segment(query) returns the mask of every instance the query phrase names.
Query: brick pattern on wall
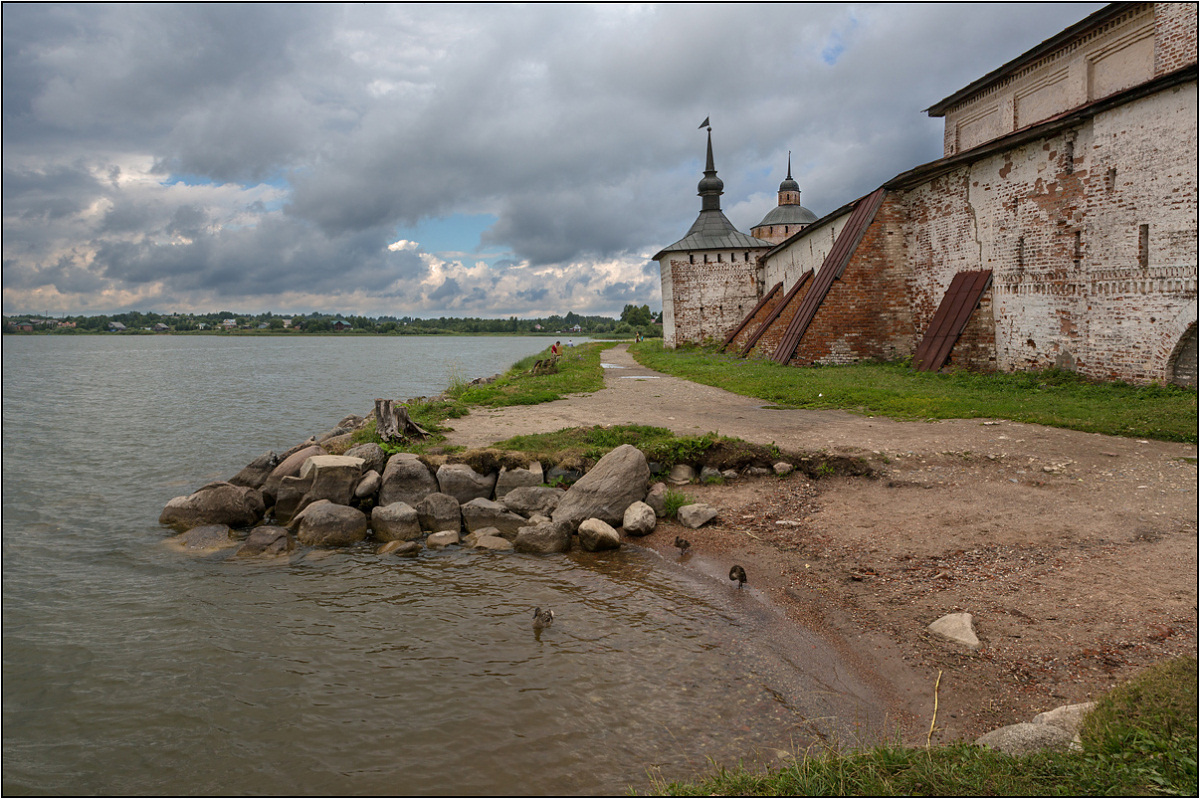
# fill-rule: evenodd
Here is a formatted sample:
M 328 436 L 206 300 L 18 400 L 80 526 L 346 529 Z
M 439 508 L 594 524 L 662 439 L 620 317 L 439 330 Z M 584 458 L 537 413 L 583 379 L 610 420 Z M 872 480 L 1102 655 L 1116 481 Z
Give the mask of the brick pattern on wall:
M 1196 3 L 1157 3 L 1154 8 L 1155 26 L 1155 76 L 1167 74 L 1197 61 L 1197 20 L 1198 12 Z
M 691 263 L 685 259 L 671 258 L 670 265 L 673 300 L 674 344 L 678 345 L 687 343 L 700 344 L 710 340 L 723 341 L 731 328 L 739 323 L 759 301 L 755 262 Z
M 786 304 L 779 312 L 778 316 L 770 322 L 768 327 L 761 335 L 748 356 L 759 358 L 771 358 L 779 346 L 780 342 L 812 286 L 814 282 L 810 279 L 798 288 L 794 284 L 783 300 Z
M 740 353 L 750 339 L 766 319 L 785 298 L 786 294 L 782 286 L 761 306 L 743 326 L 737 336 L 726 346 L 725 351 L 731 353 Z
M 790 360 L 792 365 L 842 364 L 865 360 L 894 360 L 910 356 L 915 346 L 915 335 L 908 293 L 909 269 L 904 232 L 907 220 L 907 211 L 902 197 L 888 193 L 839 279 L 834 282 Z

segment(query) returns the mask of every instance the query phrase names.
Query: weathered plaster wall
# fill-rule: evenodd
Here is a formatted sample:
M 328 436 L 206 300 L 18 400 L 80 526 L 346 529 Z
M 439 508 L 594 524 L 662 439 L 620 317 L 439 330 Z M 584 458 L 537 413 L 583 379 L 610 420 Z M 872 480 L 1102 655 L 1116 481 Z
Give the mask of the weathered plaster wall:
M 984 158 L 905 193 L 911 223 L 906 236 L 913 265 L 912 304 L 916 331 L 923 334 L 953 274 L 964 269 L 990 268 L 994 272 L 992 292 L 997 367 L 1005 370 L 1062 366 L 1096 377 L 1144 381 L 1166 381 L 1170 356 L 1196 315 L 1197 253 L 1196 83 L 1191 83 L 1119 107 L 1054 136 Z
M 804 272 L 811 269 L 816 273 L 831 250 L 834 242 L 850 217 L 850 211 L 829 221 L 807 227 L 802 236 L 794 241 L 788 247 L 763 258 L 764 284 L 769 287 L 782 280 L 785 291 L 789 291 Z

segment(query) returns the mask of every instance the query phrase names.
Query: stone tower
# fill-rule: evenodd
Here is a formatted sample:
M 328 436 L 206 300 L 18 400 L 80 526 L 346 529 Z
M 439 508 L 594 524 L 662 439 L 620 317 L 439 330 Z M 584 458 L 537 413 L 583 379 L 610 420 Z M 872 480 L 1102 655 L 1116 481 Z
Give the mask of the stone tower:
M 699 215 L 685 236 L 652 257 L 660 264 L 662 285 L 664 345 L 673 348 L 679 344 L 721 339 L 758 302 L 757 257 L 770 248 L 771 243 L 740 232 L 721 211 L 720 200 L 724 186 L 715 169 L 711 133 L 709 126 L 705 173 L 697 187 L 702 201 Z
M 786 179 L 779 186 L 777 207 L 773 209 L 750 231 L 753 236 L 776 245 L 818 219 L 814 213 L 800 204 L 800 189 L 798 184 L 791 176 L 791 158 L 789 153 Z

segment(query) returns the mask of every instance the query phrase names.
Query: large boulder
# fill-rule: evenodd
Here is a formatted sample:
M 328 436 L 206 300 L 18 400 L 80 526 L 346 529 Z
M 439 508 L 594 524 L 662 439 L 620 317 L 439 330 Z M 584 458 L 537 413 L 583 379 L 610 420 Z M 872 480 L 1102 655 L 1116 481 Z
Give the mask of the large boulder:
M 323 547 L 349 546 L 364 540 L 367 536 L 367 517 L 363 512 L 353 507 L 331 503 L 327 500 L 320 500 L 308 506 L 298 514 L 292 523 L 297 530 L 297 537 L 300 543 L 310 546 Z
M 258 457 L 240 471 L 228 481 L 234 485 L 243 486 L 257 489 L 261 489 L 271 473 L 279 463 L 279 459 L 275 452 L 269 452 Z
M 362 458 L 364 462 L 363 472 L 373 471 L 382 475 L 388 459 L 387 455 L 380 445 L 372 441 L 349 448 L 344 454 L 348 456 Z
M 488 499 L 476 498 L 462 505 L 461 509 L 464 528 L 471 532 L 488 527 L 496 528 L 501 536 L 510 539 L 515 538 L 519 529 L 529 524 L 529 520 L 513 512 L 502 504 Z
M 399 540 L 403 541 L 420 539 L 423 534 L 416 510 L 405 502 L 395 502 L 384 506 L 376 506 L 371 513 L 371 525 L 375 538 L 381 541 L 390 541 Z
M 279 486 L 283 478 L 289 476 L 298 477 L 303 463 L 311 456 L 328 454 L 322 447 L 313 444 L 292 451 L 274 468 L 261 488 L 266 505 L 274 505 Z
M 335 504 L 349 505 L 354 496 L 354 492 L 362 475 L 364 459 L 340 455 L 319 455 L 308 458 L 302 465 L 299 476 L 301 480 L 310 479 L 311 485 L 307 493 L 304 504 L 326 499 Z
M 460 530 L 462 526 L 462 517 L 460 503 L 454 497 L 437 492 L 428 495 L 415 505 L 421 528 L 426 531 L 435 532 L 446 530 Z
M 279 526 L 263 525 L 253 529 L 245 541 L 235 554 L 235 557 L 250 557 L 254 556 L 271 557 L 284 555 L 292 551 L 295 545 L 294 540 L 287 529 Z
M 585 475 L 567 490 L 552 514 L 553 521 L 569 523 L 575 529 L 584 519 L 597 518 L 609 524 L 621 524 L 626 508 L 646 496 L 650 472 L 644 454 L 634 446 L 626 444 L 616 448 L 606 455 Z
M 223 524 L 214 524 L 195 527 L 169 539 L 168 544 L 193 554 L 207 554 L 238 545 L 237 541 L 229 527 Z
M 633 536 L 644 536 L 654 531 L 657 521 L 655 510 L 648 504 L 644 502 L 635 502 L 626 509 L 623 519 L 622 527 L 625 534 Z
M 620 536 L 614 528 L 602 520 L 590 517 L 579 524 L 578 531 L 581 549 L 591 552 L 620 548 Z
M 225 482 L 215 482 L 203 486 L 191 495 L 172 498 L 167 504 L 159 518 L 160 523 L 182 530 L 186 530 L 203 525 L 222 524 L 234 527 L 244 527 L 252 525 L 262 517 L 265 510 L 262 496 L 258 490 Z
M 426 547 L 432 550 L 444 548 L 448 546 L 460 544 L 460 535 L 458 531 L 446 530 L 430 534 L 425 542 Z
M 383 475 L 383 483 L 379 491 L 378 502 L 381 506 L 397 502 L 404 502 L 414 507 L 425 496 L 438 491 L 438 485 L 432 473 L 416 456 L 409 453 L 399 453 L 388 459 Z
M 437 471 L 437 481 L 440 492 L 456 498 L 460 503 L 464 504 L 478 498 L 491 499 L 497 480 L 497 474 L 482 475 L 466 464 L 443 464 Z
M 500 500 L 511 491 L 517 488 L 524 487 L 540 486 L 544 481 L 543 469 L 540 462 L 532 461 L 527 469 L 517 468 L 513 469 L 502 468 L 497 478 L 494 493 L 496 500 Z
M 518 552 L 537 554 L 564 553 L 570 551 L 572 529 L 569 524 L 548 521 L 521 528 L 513 542 L 514 550 Z
M 278 486 L 274 506 L 274 515 L 277 522 L 283 524 L 287 523 L 307 504 L 305 500 L 312 482 L 311 478 L 303 479 L 297 476 L 285 476 L 280 482 Z
M 531 516 L 535 514 L 548 515 L 552 513 L 565 493 L 565 489 L 543 486 L 527 486 L 514 488 L 497 500 L 513 511 L 524 516 Z

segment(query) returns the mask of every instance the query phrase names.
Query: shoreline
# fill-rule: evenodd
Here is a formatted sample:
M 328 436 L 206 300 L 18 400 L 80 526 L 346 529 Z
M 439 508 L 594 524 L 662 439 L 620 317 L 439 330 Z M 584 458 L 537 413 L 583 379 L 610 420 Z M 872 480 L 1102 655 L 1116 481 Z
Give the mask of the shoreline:
M 688 537 L 696 562 L 744 564 L 752 585 L 796 624 L 821 636 L 866 681 L 880 690 L 906 744 L 924 745 L 933 718 L 935 683 L 940 687 L 933 744 L 968 739 L 1059 706 L 1089 700 L 1157 660 L 1196 650 L 1196 445 L 1120 438 L 1000 420 L 897 421 L 842 412 L 766 410 L 760 401 L 650 371 L 619 346 L 605 352 L 605 389 L 537 406 L 481 409 L 454 421 L 446 443 L 474 448 L 517 435 L 588 425 L 642 424 L 666 427 L 681 435 L 715 432 L 792 451 L 819 451 L 867 458 L 878 478 L 739 478 L 724 485 L 687 485 L 680 490 L 721 510 L 717 520 L 695 531 L 663 519 L 652 534 L 629 542 L 674 557 L 674 536 Z M 937 639 L 924 628 L 951 612 L 971 612 L 983 647 L 976 653 Z

